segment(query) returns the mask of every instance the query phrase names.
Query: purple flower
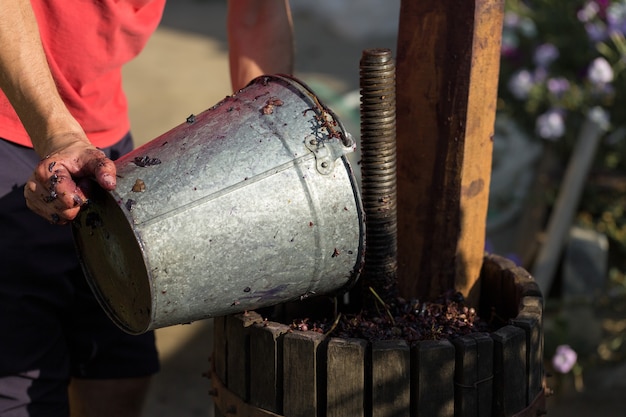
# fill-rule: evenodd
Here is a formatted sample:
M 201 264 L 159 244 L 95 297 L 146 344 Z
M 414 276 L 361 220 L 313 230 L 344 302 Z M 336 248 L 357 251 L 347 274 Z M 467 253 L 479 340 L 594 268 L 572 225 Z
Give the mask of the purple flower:
M 589 67 L 587 76 L 590 82 L 597 86 L 602 86 L 609 83 L 613 80 L 614 75 L 613 70 L 611 66 L 605 58 L 601 57 L 594 59 Z
M 562 77 L 552 78 L 548 79 L 547 84 L 548 91 L 553 95 L 558 98 L 562 97 L 564 93 L 566 93 L 570 88 L 570 83 L 566 78 Z
M 537 67 L 533 73 L 533 80 L 535 84 L 545 82 L 548 77 L 548 73 L 547 68 L 539 66 L 541 67 Z
M 536 132 L 542 139 L 554 140 L 563 136 L 565 132 L 565 124 L 563 112 L 557 109 L 551 109 L 539 116 L 536 122 Z
M 588 113 L 588 118 L 594 122 L 599 127 L 604 130 L 608 130 L 610 127 L 610 113 L 601 107 L 597 106 L 591 109 Z
M 525 17 L 520 20 L 518 27 L 519 30 L 522 35 L 528 38 L 534 38 L 537 34 L 537 28 L 535 22 L 529 18 Z
M 608 33 L 606 27 L 603 23 L 595 23 L 589 22 L 585 24 L 585 29 L 590 40 L 594 43 L 600 42 L 606 40 L 608 37 Z
M 520 22 L 520 17 L 517 13 L 510 11 L 506 11 L 504 15 L 504 27 L 507 28 L 517 28 Z
M 569 372 L 573 368 L 577 361 L 577 353 L 568 345 L 559 345 L 556 349 L 555 354 L 552 359 L 552 364 L 555 370 L 556 371 L 564 374 Z
M 597 15 L 600 10 L 599 5 L 594 1 L 589 1 L 578 11 L 577 16 L 580 22 L 588 22 L 593 19 Z
M 610 4 L 613 0 L 595 0 L 599 7 L 599 14 L 600 16 L 604 16 L 606 15 L 606 11 Z
M 559 52 L 555 45 L 549 43 L 545 43 L 538 46 L 534 54 L 534 60 L 535 64 L 539 67 L 546 68 L 559 57 Z
M 626 4 L 617 2 L 610 5 L 607 10 L 606 17 L 609 29 L 608 28 L 609 33 L 616 33 L 624 35 L 626 32 Z
M 523 69 L 518 71 L 513 75 L 509 81 L 508 86 L 509 89 L 515 98 L 522 100 L 526 99 L 528 96 L 530 91 L 534 85 L 533 75 L 526 69 Z

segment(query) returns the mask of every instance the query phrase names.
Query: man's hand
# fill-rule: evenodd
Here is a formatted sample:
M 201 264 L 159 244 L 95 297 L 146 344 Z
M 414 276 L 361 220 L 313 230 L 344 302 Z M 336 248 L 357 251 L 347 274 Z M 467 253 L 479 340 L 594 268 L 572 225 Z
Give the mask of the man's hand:
M 104 153 L 85 140 L 70 137 L 61 139 L 64 144 L 47 154 L 40 162 L 27 182 L 24 191 L 27 206 L 33 211 L 51 222 L 57 224 L 64 224 L 76 217 L 82 205 L 87 202 L 90 179 L 94 179 L 103 189 L 112 190 L 116 187 L 116 166 Z M 59 143 L 58 137 L 55 142 Z

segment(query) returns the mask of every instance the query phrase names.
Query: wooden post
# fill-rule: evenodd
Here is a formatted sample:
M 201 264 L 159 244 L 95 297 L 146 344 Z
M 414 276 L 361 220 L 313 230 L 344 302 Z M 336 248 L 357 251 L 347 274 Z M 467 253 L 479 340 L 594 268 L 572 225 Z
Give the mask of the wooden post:
M 477 305 L 479 290 L 477 283 L 483 259 L 497 92 L 503 12 L 503 0 L 448 0 L 424 1 L 404 0 L 401 4 L 397 49 L 397 143 L 398 177 L 398 282 L 401 295 L 433 298 L 453 287 L 462 292 L 472 305 Z

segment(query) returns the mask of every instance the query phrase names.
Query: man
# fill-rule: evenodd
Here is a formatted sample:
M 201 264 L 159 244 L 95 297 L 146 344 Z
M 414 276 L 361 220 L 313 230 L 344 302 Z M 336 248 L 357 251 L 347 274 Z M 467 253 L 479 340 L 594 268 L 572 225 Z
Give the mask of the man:
M 103 188 L 110 190 L 117 184 L 114 159 L 132 148 L 125 96 L 121 89 L 121 66 L 139 53 L 160 20 L 165 0 L 2 0 L 0 4 L 0 372 L 0 416 L 96 416 L 119 417 L 140 415 L 150 376 L 159 369 L 152 333 L 132 337 L 118 330 L 100 309 L 85 283 L 74 250 L 69 227 L 59 226 L 72 221 L 89 197 L 88 178 L 93 178 Z M 228 32 L 232 86 L 235 92 L 259 74 L 292 73 L 293 47 L 291 19 L 287 0 L 230 0 L 228 10 Z

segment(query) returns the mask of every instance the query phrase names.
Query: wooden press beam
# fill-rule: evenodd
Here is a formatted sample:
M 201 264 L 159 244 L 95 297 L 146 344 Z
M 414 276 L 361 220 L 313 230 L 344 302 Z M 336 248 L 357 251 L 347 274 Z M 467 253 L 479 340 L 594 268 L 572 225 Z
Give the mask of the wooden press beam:
M 479 291 L 478 279 L 483 260 L 497 93 L 503 13 L 503 0 L 403 0 L 401 4 L 397 50 L 397 150 L 398 172 L 398 284 L 401 295 L 433 298 L 452 288 L 461 291 L 472 304 L 477 304 Z

